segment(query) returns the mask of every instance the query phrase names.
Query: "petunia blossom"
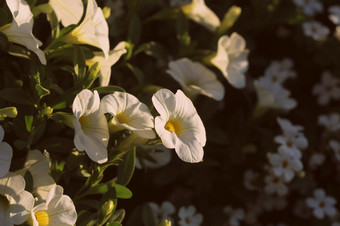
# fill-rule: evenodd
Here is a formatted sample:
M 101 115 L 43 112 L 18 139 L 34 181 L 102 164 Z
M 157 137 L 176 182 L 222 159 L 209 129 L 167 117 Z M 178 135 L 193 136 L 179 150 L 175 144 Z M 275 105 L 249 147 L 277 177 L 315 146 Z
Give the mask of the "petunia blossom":
M 77 24 L 80 20 L 83 14 L 84 8 L 84 6 L 82 0 L 71 0 L 73 1 L 65 0 L 49 0 L 49 4 L 53 9 L 59 21 L 61 21 L 62 25 L 66 27 L 72 24 Z
M 8 143 L 4 142 L 2 142 L 4 137 L 4 130 L 2 126 L 0 126 L 0 178 L 6 175 L 9 171 L 10 166 L 13 154 L 13 152 L 12 148 Z

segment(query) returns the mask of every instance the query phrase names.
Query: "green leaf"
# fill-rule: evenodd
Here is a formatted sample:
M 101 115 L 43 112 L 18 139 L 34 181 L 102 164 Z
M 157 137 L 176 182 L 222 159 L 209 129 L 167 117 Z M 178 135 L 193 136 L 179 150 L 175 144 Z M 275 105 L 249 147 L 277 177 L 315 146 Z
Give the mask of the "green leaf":
M 28 49 L 22 46 L 15 44 L 11 43 L 8 48 L 8 53 L 14 56 L 21 57 L 21 58 L 30 59 L 30 58 L 32 54 Z
M 141 22 L 139 18 L 136 14 L 133 14 L 131 18 L 129 23 L 128 34 L 128 41 L 133 43 L 136 44 L 139 42 L 141 33 Z
M 67 107 L 72 104 L 73 101 L 75 97 L 80 91 L 80 90 L 76 88 L 72 88 L 66 91 L 61 95 L 56 98 L 57 99 L 52 100 L 50 104 L 53 109 L 62 109 Z
M 0 98 L 9 102 L 19 104 L 25 105 L 34 106 L 34 101 L 30 95 L 26 92 L 21 89 L 17 88 L 6 88 L 0 91 Z
M 45 96 L 50 94 L 50 91 L 42 86 L 43 85 L 37 84 L 35 86 L 35 90 L 36 90 L 39 97 L 41 98 Z
M 33 8 L 32 7 L 32 12 L 34 16 L 35 17 L 36 17 L 41 13 L 49 14 L 50 13 L 53 11 L 52 6 L 51 8 L 50 4 L 46 3 L 44 4 L 42 4 L 37 6 Z
M 112 215 L 108 221 L 109 222 L 117 222 L 121 223 L 123 220 L 125 216 L 125 210 L 123 209 L 119 209 L 115 211 L 113 215 Z
M 116 190 L 116 194 L 117 198 L 126 199 L 130 199 L 132 196 L 132 192 L 127 188 L 126 187 L 119 184 L 114 184 L 114 186 Z
M 115 92 L 115 91 L 124 92 L 126 91 L 122 88 L 118 86 L 108 85 L 110 86 L 99 87 L 92 89 L 92 91 L 96 90 L 99 94 L 111 94 Z
M 131 71 L 134 75 L 139 83 L 139 84 L 143 84 L 144 80 L 144 75 L 142 71 L 137 67 L 130 64 L 131 63 L 126 63 L 126 65 Z
M 125 157 L 124 162 L 124 163 L 119 165 L 117 171 L 117 183 L 125 186 L 129 183 L 133 175 L 135 167 L 135 160 L 136 150 L 134 147 L 133 149 L 129 151 Z
M 77 77 L 78 82 L 84 80 L 86 71 L 86 63 L 84 54 L 82 50 L 78 45 L 74 45 L 74 62 L 73 60 L 74 66 L 74 70 Z
M 33 131 L 32 130 L 33 116 L 31 115 L 26 115 L 24 116 L 26 128 L 26 130 L 29 132 Z
M 58 38 L 60 38 L 66 35 L 72 31 L 73 29 L 77 27 L 77 25 L 73 24 L 71 25 L 70 25 L 62 29 L 59 34 Z
M 240 15 L 242 10 L 241 9 L 240 7 L 236 6 L 232 6 L 225 14 L 220 26 L 219 27 L 217 31 L 217 34 L 218 38 L 225 34 L 234 24 L 236 22 Z
M 122 224 L 118 222 L 110 222 L 112 223 L 107 223 L 106 226 L 122 226 Z
M 99 75 L 100 70 L 100 66 L 99 62 L 94 63 L 96 64 L 91 65 L 89 69 L 86 74 L 85 78 L 83 82 L 83 87 L 85 88 L 89 88 L 98 77 Z
M 155 223 L 152 211 L 149 205 L 148 204 L 144 204 L 142 208 L 142 214 L 143 224 L 146 225 L 151 226 L 155 226 Z

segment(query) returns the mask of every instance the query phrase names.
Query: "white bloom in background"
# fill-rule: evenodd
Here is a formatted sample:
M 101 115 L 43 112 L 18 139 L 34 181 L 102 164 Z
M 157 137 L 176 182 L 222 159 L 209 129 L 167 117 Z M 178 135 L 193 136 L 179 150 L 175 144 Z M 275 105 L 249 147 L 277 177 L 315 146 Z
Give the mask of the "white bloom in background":
M 330 32 L 329 28 L 317 21 L 305 21 L 307 22 L 303 22 L 302 26 L 303 26 L 304 33 L 307 37 L 311 37 L 313 40 L 317 41 L 321 41 L 325 39 L 329 34 Z
M 282 84 L 285 80 L 289 78 L 293 78 L 296 76 L 296 72 L 292 70 L 293 65 L 293 61 L 291 59 L 287 58 L 284 59 L 280 61 L 272 61 L 270 65 L 266 68 L 264 76 L 271 80 L 273 83 L 277 83 Z
M 340 129 L 340 115 L 337 113 L 330 113 L 332 114 L 324 115 L 320 115 L 318 118 L 318 123 L 319 125 L 324 127 L 330 132 L 334 132 Z
M 196 213 L 196 208 L 193 206 L 191 205 L 187 207 L 181 207 L 178 212 L 179 222 L 177 223 L 181 226 L 200 226 L 203 221 L 203 217 L 200 213 Z
M 142 164 L 141 162 L 137 157 L 136 159 L 136 168 L 141 169 L 143 165 L 144 166 L 147 168 L 155 169 L 160 168 L 168 164 L 171 160 L 171 154 L 172 152 L 163 146 L 162 151 L 156 151 L 148 153 L 149 158 L 143 158 L 142 160 Z M 143 148 L 148 148 L 147 146 L 143 146 Z M 150 157 L 152 160 L 152 161 L 149 159 Z
M 31 212 L 31 217 L 29 221 L 33 226 L 52 225 L 57 225 L 72 226 L 76 223 L 77 217 L 77 213 L 74 205 L 72 201 L 69 196 L 63 194 L 63 188 L 58 185 L 54 185 L 51 189 L 47 197 L 45 202 L 39 204 L 34 207 Z
M 154 130 L 153 132 L 154 124 L 153 117 L 149 111 L 147 106 L 139 101 L 136 97 L 128 93 L 124 92 L 117 92 L 117 91 L 112 94 L 109 94 L 103 97 L 101 101 L 101 106 L 102 112 L 106 113 L 110 113 L 113 117 L 109 124 L 111 134 L 112 133 L 126 129 L 127 129 L 137 134 L 138 136 L 149 139 L 152 139 L 156 137 Z
M 98 92 L 95 90 L 93 94 L 90 90 L 85 89 L 78 93 L 73 102 L 72 108 L 74 115 L 69 123 L 75 130 L 74 144 L 79 151 L 85 151 L 90 158 L 92 160 L 100 164 L 107 161 L 107 148 L 109 137 L 108 124 L 105 117 L 104 113 L 100 109 L 100 100 Z
M 227 226 L 228 225 L 234 226 L 238 226 L 240 225 L 240 221 L 243 221 L 245 218 L 245 211 L 241 208 L 239 208 L 235 209 L 230 206 L 227 206 L 223 208 L 223 212 L 228 218 Z
M 336 159 L 339 161 L 340 161 L 340 144 L 339 142 L 334 140 L 330 140 L 329 143 L 330 148 L 334 151 Z
M 319 219 L 323 219 L 326 215 L 330 217 L 334 217 L 337 213 L 337 209 L 336 211 L 335 205 L 337 202 L 335 198 L 330 196 L 326 196 L 325 191 L 322 189 L 317 189 L 315 190 L 314 191 L 314 197 L 308 198 L 307 197 L 306 202 L 307 206 L 313 209 L 313 213 L 315 217 Z
M 32 32 L 34 20 L 33 19 L 33 15 L 30 10 L 30 6 L 26 2 L 25 0 L 5 0 L 13 16 L 13 20 L 12 23 L 4 25 L 5 26 L 0 27 L 0 32 L 3 32 L 7 37 L 10 42 L 16 43 L 24 46 L 36 54 L 42 64 L 46 65 L 46 58 L 44 52 L 39 48 L 42 44 L 33 34 Z
M 248 69 L 248 57 L 249 51 L 246 47 L 246 42 L 244 38 L 240 35 L 234 31 L 230 37 L 226 35 L 220 37 L 218 41 L 217 52 L 216 54 L 210 61 L 215 67 L 219 69 L 230 84 L 236 88 L 241 88 L 245 87 L 245 74 Z
M 203 148 L 206 142 L 206 135 L 203 123 L 190 99 L 185 96 L 183 92 L 179 90 L 174 94 L 169 90 L 165 89 L 161 89 L 154 94 L 152 98 L 153 104 L 160 115 L 155 118 L 155 128 L 157 133 L 161 139 L 164 146 L 168 148 L 174 148 L 179 158 L 186 162 L 190 162 L 192 163 L 201 161 L 204 153 Z
M 323 7 L 322 3 L 318 0 L 293 0 L 296 6 L 301 7 L 304 13 L 309 16 L 313 16 L 317 13 L 319 13 L 323 11 Z
M 204 0 L 192 0 L 190 4 L 183 5 L 181 8 L 184 14 L 190 19 L 199 24 L 203 26 L 207 29 L 212 32 L 215 32 L 220 25 L 220 20 L 217 16 L 211 9 L 207 7 Z
M 310 158 L 309 160 L 309 164 L 310 168 L 315 169 L 319 166 L 320 166 L 324 163 L 325 159 L 325 155 L 324 155 L 320 153 L 313 153 Z
M 90 66 L 96 63 L 98 61 L 100 65 L 99 83 L 100 86 L 108 86 L 110 81 L 111 75 L 111 67 L 119 60 L 121 56 L 127 52 L 125 48 L 126 44 L 126 42 L 119 42 L 114 49 L 110 50 L 108 54 L 109 54 L 108 58 L 106 59 L 103 52 L 94 52 L 94 57 L 90 59 L 86 60 L 86 64 Z
M 49 4 L 53 9 L 58 19 L 59 22 L 60 20 L 62 24 L 65 28 L 66 27 L 72 24 L 77 24 L 80 20 L 83 14 L 84 8 L 84 6 L 82 0 L 71 0 L 73 1 L 65 0 L 49 0 Z
M 110 46 L 109 45 L 109 32 L 108 25 L 104 17 L 103 13 L 101 9 L 97 4 L 95 0 L 89 0 L 87 5 L 86 14 L 84 19 L 81 24 L 72 30 L 72 31 L 62 38 L 62 40 L 68 43 L 73 44 L 86 44 L 91 45 L 98 48 L 102 50 L 106 59 L 108 58 Z
M 122 0 L 106 0 L 104 5 L 110 8 L 110 17 L 107 19 L 109 23 L 110 23 L 115 20 L 115 19 L 123 16 L 125 12 L 124 7 L 124 1 Z
M 298 172 L 302 170 L 303 168 L 302 162 L 297 158 L 293 158 L 289 156 L 283 155 L 279 153 L 280 154 L 272 154 L 269 158 L 269 160 L 272 166 L 273 174 L 279 177 L 279 176 L 283 176 L 286 182 L 290 182 L 293 178 L 295 174 L 294 172 Z
M 329 19 L 336 25 L 340 25 L 340 7 L 339 5 L 335 5 L 328 8 L 329 15 Z
M 187 58 L 182 58 L 175 61 L 169 61 L 169 68 L 166 72 L 169 74 L 178 82 L 186 93 L 193 96 L 200 94 L 207 96 L 214 99 L 218 101 L 223 99 L 225 91 L 223 86 L 221 82 L 219 82 L 215 74 L 210 70 L 204 66 L 200 63 L 194 62 Z
M 25 188 L 25 181 L 23 177 L 17 174 L 10 172 L 8 172 L 4 177 L 0 178 L 0 188 L 1 186 L 0 193 L 0 217 L 2 225 L 14 225 L 12 224 L 18 225 L 24 223 L 28 219 L 30 211 L 34 205 L 34 198 L 32 194 L 24 190 Z
M 256 182 L 257 178 L 258 180 L 259 175 L 260 174 L 252 170 L 248 170 L 246 171 L 245 171 L 243 179 L 243 183 L 245 187 L 249 190 L 255 190 L 257 189 Z
M 148 204 L 152 211 L 155 223 L 158 224 L 165 220 L 166 219 L 172 222 L 173 224 L 173 220 L 171 216 L 172 215 L 174 214 L 176 210 L 173 204 L 167 201 L 165 201 L 159 206 L 155 203 L 152 202 L 148 203 Z
M 319 83 L 314 86 L 312 91 L 314 95 L 318 96 L 318 104 L 321 105 L 325 105 L 329 103 L 331 99 L 338 100 L 340 99 L 340 80 L 336 78 L 328 71 L 323 71 L 321 79 L 321 83 Z
M 4 137 L 4 130 L 2 126 L 0 124 L 0 178 L 6 175 L 9 171 L 13 154 L 13 152 L 12 148 L 8 143 L 4 142 L 2 142 Z
M 266 185 L 264 189 L 266 193 L 271 194 L 278 194 L 279 196 L 283 196 L 287 194 L 288 192 L 288 188 L 285 183 L 285 180 L 283 176 L 275 176 L 275 175 L 271 173 L 265 177 L 265 181 Z

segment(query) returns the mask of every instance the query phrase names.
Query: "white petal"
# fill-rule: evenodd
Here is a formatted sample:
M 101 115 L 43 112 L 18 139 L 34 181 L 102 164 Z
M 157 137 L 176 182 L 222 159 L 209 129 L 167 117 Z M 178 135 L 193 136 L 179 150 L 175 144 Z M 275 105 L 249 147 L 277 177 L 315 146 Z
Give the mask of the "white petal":
M 0 178 L 6 175 L 9 171 L 10 166 L 13 154 L 13 152 L 12 148 L 9 144 L 5 142 L 1 142 L 0 145 Z
M 64 27 L 66 27 L 72 24 L 77 24 L 80 20 L 82 16 L 84 10 L 84 6 L 82 2 L 82 0 L 71 0 L 73 1 L 65 0 L 49 0 L 49 3 L 55 12 L 58 19 L 62 23 Z
M 76 95 L 76 96 L 73 103 L 72 108 L 74 114 L 77 118 L 78 119 L 83 115 L 88 115 L 92 114 L 97 111 L 98 111 L 100 104 L 100 100 L 98 92 L 96 91 L 95 90 L 93 94 L 90 90 L 85 89 Z

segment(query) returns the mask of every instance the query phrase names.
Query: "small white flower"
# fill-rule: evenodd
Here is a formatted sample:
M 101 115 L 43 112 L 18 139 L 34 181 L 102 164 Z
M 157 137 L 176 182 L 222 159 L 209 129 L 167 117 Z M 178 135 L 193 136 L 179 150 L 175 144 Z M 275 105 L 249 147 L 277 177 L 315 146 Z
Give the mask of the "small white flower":
M 336 159 L 339 161 L 340 161 L 340 144 L 339 142 L 334 140 L 330 140 L 329 143 L 329 145 L 334 152 L 335 154 Z
M 273 168 L 273 173 L 277 176 L 283 176 L 286 182 L 288 182 L 292 180 L 294 176 L 294 172 L 298 172 L 302 170 L 303 168 L 302 162 L 297 158 L 293 158 L 289 156 L 278 154 L 272 154 L 269 158 L 269 160 Z
M 167 71 L 181 86 L 185 92 L 193 96 L 200 94 L 205 95 L 218 101 L 223 99 L 224 95 L 224 88 L 222 84 L 217 79 L 216 75 L 210 70 L 198 62 L 194 62 L 187 58 L 182 58 L 175 61 L 169 61 L 169 69 Z
M 137 134 L 138 136 L 149 139 L 152 139 L 156 137 L 155 133 L 153 130 L 154 126 L 153 117 L 149 111 L 147 106 L 139 101 L 136 97 L 128 93 L 124 92 L 117 92 L 117 91 L 112 94 L 107 95 L 102 98 L 101 102 L 101 106 L 102 112 L 106 113 L 110 113 L 113 117 L 109 125 L 111 133 L 127 129 Z
M 12 148 L 8 143 L 4 142 L 2 142 L 4 137 L 4 130 L 2 126 L 0 124 L 0 178 L 6 175 L 9 171 L 13 154 L 13 152 Z
M 74 205 L 72 201 L 69 196 L 63 194 L 63 188 L 58 185 L 54 185 L 51 189 L 47 197 L 45 202 L 41 203 L 33 208 L 31 212 L 31 216 L 30 221 L 31 225 L 35 226 L 44 225 L 57 225 L 72 226 L 76 223 L 77 217 L 77 213 Z
M 243 182 L 245 187 L 249 190 L 256 190 L 257 188 L 256 183 L 257 178 L 258 180 L 259 175 L 260 174 L 256 172 L 251 170 L 247 170 L 244 174 Z
M 340 6 L 338 5 L 334 5 L 328 8 L 329 15 L 329 19 L 336 25 L 340 25 Z
M 314 16 L 315 14 L 323 11 L 323 7 L 322 3 L 318 0 L 293 0 L 293 1 L 297 6 L 302 8 L 304 13 L 309 16 Z
M 93 94 L 90 90 L 84 89 L 75 97 L 72 108 L 74 116 L 69 123 L 75 130 L 74 144 L 79 151 L 85 151 L 91 160 L 101 164 L 107 161 L 107 148 L 109 137 L 108 124 L 105 117 L 104 113 L 100 109 L 100 100 L 98 92 L 95 90 Z
M 191 205 L 187 207 L 181 207 L 178 212 L 179 219 L 180 219 L 178 223 L 181 226 L 200 226 L 203 221 L 203 217 L 200 213 L 196 213 L 196 208 L 193 206 Z
M 312 91 L 314 95 L 318 96 L 318 104 L 321 105 L 325 105 L 329 103 L 331 99 L 338 100 L 340 99 L 340 80 L 336 78 L 328 71 L 324 71 L 322 74 L 321 83 L 317 84 L 314 86 Z
M 285 183 L 285 178 L 284 180 L 283 176 L 275 176 L 275 175 L 271 173 L 265 177 L 265 181 L 266 185 L 264 189 L 266 193 L 271 194 L 278 194 L 279 196 L 283 196 L 287 194 L 288 192 L 288 188 Z
M 271 80 L 273 83 L 277 83 L 282 84 L 286 79 L 295 77 L 296 75 L 295 71 L 291 70 L 293 66 L 293 62 L 291 59 L 287 58 L 284 59 L 280 61 L 272 61 L 265 71 L 265 75 L 264 76 Z
M 328 131 L 333 132 L 334 132 L 340 129 L 340 115 L 337 113 L 330 113 L 332 114 L 324 115 L 320 115 L 318 118 L 318 124 L 326 128 Z
M 322 189 L 317 189 L 315 190 L 314 191 L 314 197 L 310 198 L 307 198 L 306 201 L 307 206 L 313 209 L 313 213 L 315 217 L 319 219 L 323 219 L 326 215 L 330 217 L 332 217 L 336 215 L 337 211 L 335 207 L 334 207 L 337 202 L 336 199 L 330 196 L 326 196 L 325 191 Z
M 248 68 L 248 57 L 249 51 L 246 47 L 246 42 L 244 38 L 240 35 L 234 31 L 230 37 L 226 35 L 220 37 L 218 41 L 217 52 L 216 54 L 210 61 L 213 65 L 219 69 L 230 84 L 236 88 L 241 88 L 245 87 L 245 73 Z
M 159 206 L 155 203 L 152 202 L 148 203 L 152 211 L 155 223 L 158 224 L 165 220 L 166 219 L 172 222 L 173 222 L 173 220 L 171 216 L 172 215 L 174 214 L 176 210 L 173 204 L 167 201 L 165 201 L 160 205 L 162 206 Z
M 206 142 L 206 135 L 204 126 L 191 100 L 184 95 L 182 91 L 178 90 L 175 95 L 169 90 L 165 89 L 161 89 L 153 95 L 152 100 L 153 104 L 160 115 L 155 118 L 155 128 L 157 133 L 161 139 L 164 146 L 168 148 L 174 148 L 178 156 L 184 161 L 193 163 L 201 161 L 204 153 L 203 148 Z
M 314 169 L 319 166 L 320 166 L 324 163 L 325 159 L 325 156 L 323 154 L 319 153 L 313 153 L 310 158 L 309 161 L 309 166 L 313 169 Z
M 325 39 L 329 34 L 330 32 L 329 28 L 317 21 L 308 21 L 304 22 L 302 26 L 303 26 L 304 34 L 308 37 L 310 37 L 316 41 L 321 41 Z
M 241 208 L 239 208 L 235 209 L 230 206 L 227 206 L 223 208 L 223 212 L 228 218 L 228 225 L 233 226 L 239 226 L 241 221 L 245 219 L 245 213 L 243 209 Z
M 16 43 L 24 46 L 36 54 L 42 64 L 46 65 L 46 58 L 44 52 L 39 48 L 42 44 L 33 34 L 32 32 L 34 20 L 33 19 L 33 15 L 31 12 L 30 7 L 25 0 L 5 0 L 13 16 L 13 20 L 12 23 L 4 25 L 5 26 L 0 27 L 0 31 L 4 33 L 7 37 L 10 42 Z
M 72 24 L 77 24 L 80 20 L 83 14 L 84 8 L 84 6 L 82 0 L 71 0 L 73 1 L 65 0 L 49 0 L 49 3 L 53 9 L 58 19 L 59 22 L 60 20 L 62 24 L 65 28 L 66 27 Z
M 153 149 L 156 151 L 148 153 L 149 157 L 153 160 L 152 161 L 148 158 L 144 158 L 142 159 L 143 163 L 143 165 L 147 168 L 155 169 L 160 168 L 168 164 L 171 160 L 171 154 L 172 152 L 163 146 L 162 150 L 157 150 L 157 148 L 147 147 L 149 146 L 143 146 L 143 148 L 148 149 L 152 148 Z M 136 160 L 136 168 L 141 169 L 142 167 L 142 165 L 139 159 L 137 157 Z

